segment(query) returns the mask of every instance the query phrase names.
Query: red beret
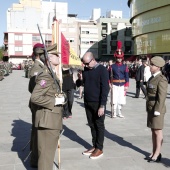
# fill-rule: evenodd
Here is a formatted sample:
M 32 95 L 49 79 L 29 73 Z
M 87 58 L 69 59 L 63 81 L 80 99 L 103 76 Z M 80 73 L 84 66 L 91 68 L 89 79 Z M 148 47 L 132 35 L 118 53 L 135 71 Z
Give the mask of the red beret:
M 44 45 L 40 43 L 36 43 L 33 47 L 33 51 L 35 48 L 44 48 Z

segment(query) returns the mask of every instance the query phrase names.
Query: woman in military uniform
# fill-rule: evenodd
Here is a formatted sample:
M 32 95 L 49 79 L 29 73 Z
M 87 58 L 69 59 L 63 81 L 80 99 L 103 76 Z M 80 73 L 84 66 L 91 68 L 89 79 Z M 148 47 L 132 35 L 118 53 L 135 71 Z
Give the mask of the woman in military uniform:
M 54 73 L 57 65 L 59 65 L 59 54 L 57 51 L 57 46 L 56 44 L 52 46 L 48 48 L 47 47 L 49 61 L 48 60 L 47 62 L 47 66 L 44 66 L 43 71 L 37 76 L 36 81 L 36 85 L 31 96 L 31 102 L 39 106 L 36 112 L 35 123 L 35 127 L 37 127 L 38 139 L 38 170 L 52 170 L 53 168 L 53 163 L 56 149 L 59 137 L 60 131 L 62 128 L 62 120 L 63 108 L 62 103 L 59 103 L 56 96 L 57 96 L 61 93 L 60 89 L 59 81 L 56 76 L 56 78 L 57 82 L 55 83 L 51 72 L 49 68 L 49 62 L 50 62 L 52 68 Z
M 161 72 L 161 68 L 165 65 L 165 62 L 161 57 L 157 56 L 151 59 L 150 70 L 152 74 L 152 76 L 149 80 L 147 86 L 147 99 L 146 103 L 147 117 L 147 125 L 150 129 L 151 127 L 152 136 L 152 140 L 153 148 L 152 152 L 149 157 L 145 158 L 150 162 L 157 162 L 161 161 L 162 156 L 160 152 L 161 152 L 161 147 L 163 140 L 163 135 L 162 131 L 164 123 L 164 116 L 166 112 L 165 99 L 166 99 L 168 84 L 167 79 L 163 76 Z

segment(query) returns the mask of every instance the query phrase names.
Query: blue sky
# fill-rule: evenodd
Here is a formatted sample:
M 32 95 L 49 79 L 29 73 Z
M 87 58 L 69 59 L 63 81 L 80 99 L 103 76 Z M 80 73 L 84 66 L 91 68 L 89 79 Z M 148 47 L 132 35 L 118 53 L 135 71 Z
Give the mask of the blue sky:
M 122 10 L 123 12 L 123 17 L 125 18 L 129 18 L 129 8 L 127 5 L 127 1 L 129 0 L 51 0 L 52 2 L 68 2 L 68 13 L 74 14 L 78 14 L 78 18 L 86 18 L 86 19 L 90 17 L 92 13 L 92 9 L 95 8 L 101 8 L 101 15 L 104 16 L 106 15 L 106 11 L 113 10 Z M 3 8 L 1 5 L 0 10 L 0 18 L 1 22 L 0 31 L 0 46 L 3 45 L 3 38 L 4 34 L 2 33 L 6 32 L 6 13 L 7 9 L 11 7 L 13 3 L 19 3 L 19 0 L 5 0 L 3 4 Z M 46 0 L 46 1 L 50 1 L 50 0 Z

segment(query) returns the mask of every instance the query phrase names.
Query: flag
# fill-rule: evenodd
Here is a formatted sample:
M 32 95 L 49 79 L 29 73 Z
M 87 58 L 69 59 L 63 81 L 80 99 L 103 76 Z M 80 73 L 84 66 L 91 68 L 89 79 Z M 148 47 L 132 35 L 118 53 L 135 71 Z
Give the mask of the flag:
M 61 57 L 62 61 L 61 59 L 62 63 L 62 64 L 66 64 L 69 65 L 69 61 L 70 51 L 70 46 L 68 42 L 62 32 L 61 34 Z
M 81 61 L 80 59 L 75 52 L 70 46 L 69 42 L 68 42 L 62 32 L 61 35 L 61 60 L 62 64 L 68 65 L 81 66 Z

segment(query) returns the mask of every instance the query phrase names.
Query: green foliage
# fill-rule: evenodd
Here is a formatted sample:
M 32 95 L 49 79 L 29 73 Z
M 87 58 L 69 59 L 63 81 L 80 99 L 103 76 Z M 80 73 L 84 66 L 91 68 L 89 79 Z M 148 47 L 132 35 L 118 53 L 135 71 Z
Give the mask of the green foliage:
M 2 60 L 4 51 L 4 46 L 1 46 L 0 49 L 0 62 Z

